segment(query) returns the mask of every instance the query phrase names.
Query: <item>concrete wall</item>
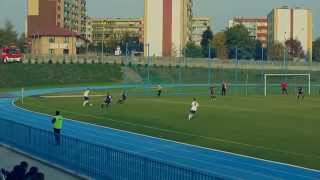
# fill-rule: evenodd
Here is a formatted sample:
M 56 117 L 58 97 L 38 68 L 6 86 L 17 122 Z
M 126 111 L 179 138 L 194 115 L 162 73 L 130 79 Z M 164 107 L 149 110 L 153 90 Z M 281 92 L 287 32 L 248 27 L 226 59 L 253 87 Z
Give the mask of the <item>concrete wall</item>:
M 69 55 L 75 55 L 76 53 L 76 37 L 67 37 L 68 42 L 65 42 L 65 37 L 55 37 L 55 42 L 51 43 L 49 41 L 50 37 L 44 36 L 46 37 L 42 37 L 38 38 L 32 40 L 33 44 L 32 49 L 32 53 L 36 55 L 49 55 L 50 53 L 50 49 L 54 50 L 54 54 L 52 55 L 63 55 L 64 48 L 65 49 L 69 49 Z
M 187 35 L 188 26 L 187 8 L 190 0 L 145 0 L 144 34 L 145 40 L 144 44 L 150 44 L 150 56 L 172 56 L 181 57 L 181 50 L 184 46 L 188 38 Z M 148 45 L 145 49 L 145 57 L 148 53 Z
M 145 44 L 149 44 L 149 50 L 150 56 L 162 56 L 163 40 L 163 0 L 145 0 L 145 19 L 144 23 L 145 27 L 144 29 L 145 35 Z M 146 57 L 148 54 L 148 46 L 146 46 L 145 53 Z
M 28 10 L 27 14 L 31 16 L 35 16 L 39 15 L 39 0 L 28 0 Z
M 294 11 L 294 15 L 293 30 L 294 28 L 293 37 L 294 39 L 298 39 L 301 43 L 302 46 L 305 53 L 308 51 L 308 15 L 308 11 L 300 9 Z
M 290 39 L 290 32 L 291 34 L 290 25 L 290 9 L 278 9 L 276 12 L 277 26 L 275 27 L 276 29 L 276 33 L 275 40 L 279 41 L 280 42 L 284 42 L 289 39 Z
M 182 5 L 183 5 L 181 0 L 173 0 L 172 3 L 172 13 L 173 11 L 172 18 L 172 48 L 174 52 L 176 53 L 171 55 L 174 56 L 181 57 L 181 49 L 183 48 L 182 39 L 181 39 L 183 31 L 182 25 L 183 23 L 183 9 Z
M 307 56 L 308 54 L 311 62 L 312 60 L 312 51 L 313 29 L 313 21 L 312 14 L 311 10 L 307 9 L 303 9 L 295 8 L 297 9 L 282 8 L 284 9 L 278 8 L 280 9 L 274 9 L 268 16 L 268 27 L 269 25 L 268 32 L 268 46 L 270 46 L 274 41 L 278 41 L 282 43 L 291 38 L 296 39 L 300 41 L 304 51 Z

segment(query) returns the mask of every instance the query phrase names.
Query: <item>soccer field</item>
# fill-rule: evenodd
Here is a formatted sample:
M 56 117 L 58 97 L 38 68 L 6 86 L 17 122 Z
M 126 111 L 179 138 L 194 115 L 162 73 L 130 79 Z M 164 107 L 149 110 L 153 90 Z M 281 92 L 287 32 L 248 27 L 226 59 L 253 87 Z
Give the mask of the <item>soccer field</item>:
M 214 102 L 205 95 L 197 96 L 196 97 L 200 104 L 199 111 L 191 122 L 187 120 L 187 116 L 192 100 L 193 96 L 166 96 L 166 94 L 160 98 L 153 96 L 129 95 L 128 101 L 124 104 L 117 104 L 116 101 L 119 98 L 120 92 L 119 90 L 110 91 L 114 100 L 111 108 L 107 109 L 101 109 L 100 105 L 102 101 L 103 97 L 92 97 L 93 106 L 82 107 L 82 92 L 76 93 L 53 94 L 56 96 L 67 95 L 65 96 L 78 95 L 81 97 L 56 97 L 52 98 L 42 97 L 29 97 L 24 99 L 23 107 L 32 110 L 49 114 L 53 114 L 56 110 L 60 110 L 65 117 L 79 120 L 110 127 L 177 141 L 251 156 L 265 159 L 283 162 L 315 169 L 320 169 L 320 146 L 319 142 L 320 134 L 320 111 L 318 111 L 320 100 L 317 96 L 306 97 L 303 101 L 297 101 L 296 96 L 238 96 L 234 95 L 225 97 L 219 97 Z M 101 90 L 91 93 L 97 95 L 102 95 Z M 21 106 L 20 100 L 16 103 Z

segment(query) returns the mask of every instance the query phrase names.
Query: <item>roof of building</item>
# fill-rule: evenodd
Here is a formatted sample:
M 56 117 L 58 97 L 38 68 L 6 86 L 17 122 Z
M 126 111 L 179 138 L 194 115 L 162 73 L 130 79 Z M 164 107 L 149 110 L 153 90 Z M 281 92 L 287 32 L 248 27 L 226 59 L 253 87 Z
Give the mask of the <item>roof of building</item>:
M 252 20 L 267 20 L 267 17 L 266 16 L 258 17 L 248 17 L 238 16 L 233 19 L 235 20 L 244 20 L 242 21 L 249 20 L 249 21 Z
M 205 16 L 194 16 L 193 15 L 192 20 L 206 20 L 210 21 L 211 19 L 211 17 Z
M 135 17 L 122 18 L 114 17 L 116 18 L 104 17 L 90 17 L 90 20 L 93 21 L 141 21 L 145 20 L 141 17 L 133 18 Z
M 296 7 L 282 6 L 274 9 L 289 9 L 300 10 L 298 9 L 303 10 L 312 10 L 309 8 L 301 7 L 297 7 L 296 5 Z
M 52 28 L 52 27 L 50 28 L 42 27 L 38 29 L 36 29 L 38 30 L 34 32 L 29 36 L 69 36 L 80 37 L 80 33 L 74 32 L 69 30 L 65 28 L 56 27 Z

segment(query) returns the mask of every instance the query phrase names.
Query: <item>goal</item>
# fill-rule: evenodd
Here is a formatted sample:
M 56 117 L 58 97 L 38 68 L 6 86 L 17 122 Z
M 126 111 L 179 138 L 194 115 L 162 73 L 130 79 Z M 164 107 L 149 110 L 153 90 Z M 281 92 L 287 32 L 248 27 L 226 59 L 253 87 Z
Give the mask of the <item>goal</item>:
M 307 80 L 307 85 L 306 85 L 308 89 L 308 93 L 310 96 L 311 92 L 311 74 L 264 74 L 264 95 L 267 96 L 267 92 L 268 78 L 273 77 L 281 77 L 285 78 L 290 77 L 304 77 L 306 78 L 305 83 Z M 289 85 L 290 87 L 290 84 Z

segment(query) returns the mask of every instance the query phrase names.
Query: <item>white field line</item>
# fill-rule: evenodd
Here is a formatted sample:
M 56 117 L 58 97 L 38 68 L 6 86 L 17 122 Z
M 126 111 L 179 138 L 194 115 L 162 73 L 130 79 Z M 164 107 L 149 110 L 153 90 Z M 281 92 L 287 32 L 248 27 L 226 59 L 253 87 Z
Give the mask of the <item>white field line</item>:
M 218 105 L 220 106 L 201 105 L 201 107 L 211 108 L 222 109 L 231 109 L 239 111 L 245 111 L 252 112 L 256 111 L 255 109 L 243 108 L 239 107 L 225 106 Z M 162 103 L 175 104 L 187 105 L 188 106 L 191 104 L 179 101 L 174 101 L 159 99 L 148 99 L 142 98 L 140 99 L 136 99 L 139 101 L 146 101 Z M 46 96 L 38 96 L 41 98 L 53 99 L 58 98 L 81 98 L 84 96 L 78 95 L 50 95 Z M 90 95 L 90 97 L 103 97 L 106 95 Z
M 52 95 L 52 96 L 50 95 L 48 96 L 38 96 L 41 98 L 81 98 L 84 96 L 82 95 L 55 95 L 57 96 Z M 88 97 L 103 97 L 106 95 L 91 95 Z

